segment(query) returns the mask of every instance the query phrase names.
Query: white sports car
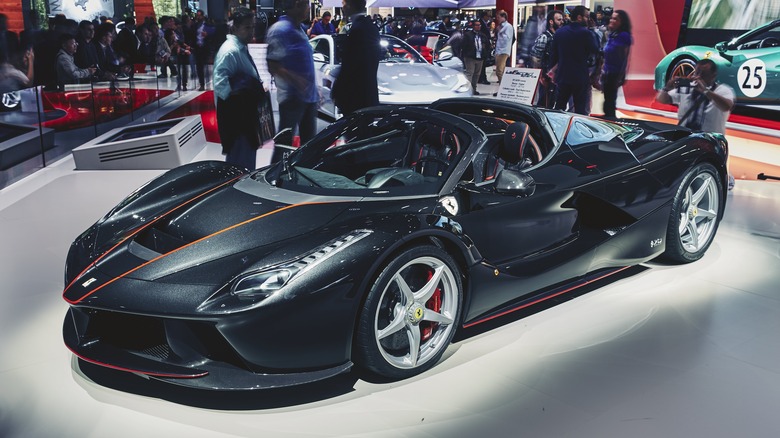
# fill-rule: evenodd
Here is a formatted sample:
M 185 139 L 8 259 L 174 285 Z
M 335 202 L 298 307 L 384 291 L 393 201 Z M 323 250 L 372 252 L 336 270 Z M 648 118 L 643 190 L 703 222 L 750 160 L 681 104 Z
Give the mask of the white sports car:
M 442 98 L 472 96 L 472 89 L 470 83 L 462 72 L 440 66 L 439 62 L 451 59 L 451 55 L 447 53 L 434 64 L 429 63 L 407 43 L 391 35 L 381 35 L 380 40 L 383 56 L 377 72 L 380 104 L 397 104 L 426 105 Z M 331 98 L 331 88 L 340 69 L 340 60 L 338 46 L 346 35 L 321 35 L 309 40 L 313 50 L 315 69 L 321 97 L 320 112 L 335 118 L 341 117 Z

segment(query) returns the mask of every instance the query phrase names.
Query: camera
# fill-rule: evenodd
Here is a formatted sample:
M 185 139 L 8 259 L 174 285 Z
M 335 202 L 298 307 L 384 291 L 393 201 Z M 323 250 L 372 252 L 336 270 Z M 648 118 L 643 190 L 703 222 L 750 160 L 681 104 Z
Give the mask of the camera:
M 675 80 L 675 85 L 678 87 L 690 87 L 692 82 L 693 81 L 689 78 L 685 77 L 680 77 Z

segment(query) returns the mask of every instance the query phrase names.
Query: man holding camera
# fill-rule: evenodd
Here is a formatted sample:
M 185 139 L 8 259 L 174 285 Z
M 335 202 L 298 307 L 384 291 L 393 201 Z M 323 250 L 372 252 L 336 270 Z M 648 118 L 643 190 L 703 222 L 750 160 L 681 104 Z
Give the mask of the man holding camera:
M 725 134 L 725 124 L 735 103 L 735 91 L 726 84 L 717 83 L 717 66 L 711 59 L 702 59 L 696 63 L 695 71 L 690 78 L 671 78 L 659 92 L 656 97 L 657 101 L 664 104 L 678 104 L 678 124 L 696 130 Z

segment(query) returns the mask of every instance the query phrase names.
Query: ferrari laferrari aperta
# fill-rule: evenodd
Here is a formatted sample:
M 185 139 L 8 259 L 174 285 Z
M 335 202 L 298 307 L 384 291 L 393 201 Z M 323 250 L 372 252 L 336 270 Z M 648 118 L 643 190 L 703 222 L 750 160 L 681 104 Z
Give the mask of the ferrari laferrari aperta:
M 404 379 L 429 369 L 439 361 L 457 330 L 485 322 L 659 256 L 678 264 L 701 259 L 713 241 L 726 203 L 726 142 L 724 137 L 659 123 L 623 121 L 612 122 L 489 99 L 462 98 L 438 101 L 429 108 L 387 106 L 365 109 L 335 122 L 309 142 L 268 167 L 250 173 L 221 162 L 197 162 L 173 169 L 135 191 L 76 239 L 67 257 L 64 298 L 70 305 L 63 326 L 65 345 L 84 361 L 190 387 L 214 389 L 256 389 L 303 384 L 336 375 L 356 367 L 386 379 Z

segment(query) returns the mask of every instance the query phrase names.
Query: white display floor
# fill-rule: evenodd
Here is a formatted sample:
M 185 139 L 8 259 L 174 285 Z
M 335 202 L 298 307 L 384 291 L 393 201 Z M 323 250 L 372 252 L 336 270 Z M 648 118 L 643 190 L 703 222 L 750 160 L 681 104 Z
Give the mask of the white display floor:
M 160 171 L 75 171 L 69 157 L 0 192 L 0 299 L 0 437 L 214 437 L 221 436 L 284 437 L 708 437 L 780 437 L 780 184 L 741 180 L 729 195 L 725 219 L 710 250 L 700 262 L 678 267 L 649 263 L 618 280 L 546 310 L 511 318 L 489 331 L 471 332 L 450 347 L 443 361 L 431 371 L 410 380 L 385 384 L 368 382 L 352 374 L 310 386 L 262 392 L 219 393 L 190 390 L 78 363 L 63 344 L 61 330 L 68 303 L 61 298 L 64 260 L 71 240 L 131 191 Z M 195 159 L 220 159 L 219 147 L 212 143 Z

